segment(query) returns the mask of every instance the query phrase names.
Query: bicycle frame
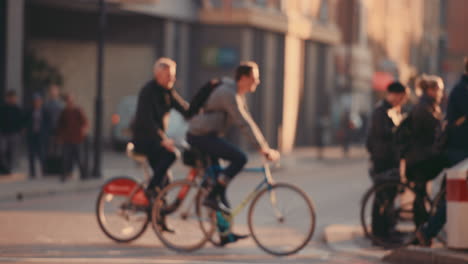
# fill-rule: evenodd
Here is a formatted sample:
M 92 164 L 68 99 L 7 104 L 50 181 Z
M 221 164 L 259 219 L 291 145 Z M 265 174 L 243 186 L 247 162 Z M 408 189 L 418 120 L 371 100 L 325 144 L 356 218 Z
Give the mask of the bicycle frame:
M 245 168 L 242 172 L 255 173 L 262 173 L 264 176 L 263 180 L 232 210 L 229 214 L 223 214 L 227 221 L 231 222 L 233 218 L 239 214 L 250 202 L 255 196 L 263 190 L 265 186 L 270 191 L 275 182 L 272 176 L 270 167 L 264 159 L 262 167 Z M 214 173 L 221 172 L 221 167 L 217 166 L 211 166 L 206 172 L 204 178 L 210 177 L 214 177 Z M 270 197 L 272 204 L 275 210 L 276 217 L 283 217 L 279 211 L 276 207 L 276 196 L 274 192 L 270 192 Z

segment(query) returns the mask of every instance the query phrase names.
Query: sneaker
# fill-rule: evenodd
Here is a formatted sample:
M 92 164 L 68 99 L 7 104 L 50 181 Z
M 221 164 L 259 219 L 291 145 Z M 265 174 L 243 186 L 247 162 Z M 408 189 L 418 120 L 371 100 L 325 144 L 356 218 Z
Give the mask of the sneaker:
M 160 220 L 157 223 L 161 229 L 162 231 L 170 233 L 175 233 L 175 231 L 167 225 L 166 221 L 166 217 L 164 216 L 162 216 Z
M 231 233 L 226 236 L 221 236 L 221 239 L 220 246 L 225 246 L 226 244 L 233 243 L 239 240 L 244 239 L 249 237 L 249 235 L 240 235 L 233 233 Z

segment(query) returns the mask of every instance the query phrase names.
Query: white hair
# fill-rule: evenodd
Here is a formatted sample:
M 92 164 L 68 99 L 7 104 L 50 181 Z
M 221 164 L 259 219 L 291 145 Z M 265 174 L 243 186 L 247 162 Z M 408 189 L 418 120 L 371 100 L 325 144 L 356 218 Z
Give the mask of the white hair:
M 166 57 L 161 57 L 163 58 L 159 58 L 154 64 L 153 68 L 153 72 L 155 73 L 163 69 L 174 67 L 174 69 L 177 65 L 175 61 L 171 59 Z

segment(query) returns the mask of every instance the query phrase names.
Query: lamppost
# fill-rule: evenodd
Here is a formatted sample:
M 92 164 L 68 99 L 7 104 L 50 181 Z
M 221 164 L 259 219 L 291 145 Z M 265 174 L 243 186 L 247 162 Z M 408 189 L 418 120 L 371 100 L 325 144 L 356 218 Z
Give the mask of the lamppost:
M 95 105 L 95 120 L 94 143 L 94 159 L 92 177 L 98 178 L 102 176 L 101 166 L 102 146 L 102 133 L 103 97 L 103 69 L 104 53 L 104 49 L 106 22 L 106 5 L 105 0 L 99 0 L 99 23 L 97 43 L 97 91 Z

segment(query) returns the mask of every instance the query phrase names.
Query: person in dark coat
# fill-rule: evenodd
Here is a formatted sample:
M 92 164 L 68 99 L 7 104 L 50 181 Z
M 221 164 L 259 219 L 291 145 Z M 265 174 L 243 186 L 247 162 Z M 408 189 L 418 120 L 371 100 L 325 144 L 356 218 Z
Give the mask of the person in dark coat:
M 388 171 L 394 170 L 398 170 L 400 163 L 398 156 L 398 151 L 394 143 L 394 129 L 398 126 L 402 119 L 401 112 L 401 107 L 408 97 L 407 88 L 402 84 L 398 82 L 393 82 L 387 88 L 387 93 L 386 98 L 378 103 L 371 116 L 371 121 L 366 142 L 366 147 L 370 155 L 371 165 L 370 174 L 375 186 L 380 182 L 378 176 Z M 372 232 L 374 236 L 384 239 L 391 239 L 393 228 L 391 221 L 381 209 L 382 205 L 374 201 L 372 215 Z M 389 193 L 378 193 L 375 201 L 393 200 L 395 196 L 396 192 Z
M 444 154 L 435 149 L 436 137 L 438 131 L 440 131 L 443 117 L 440 104 L 444 95 L 444 86 L 441 77 L 423 75 L 419 80 L 417 85 L 422 94 L 418 102 L 411 111 L 408 118 L 411 120 L 411 138 L 408 150 L 402 156 L 406 162 L 406 175 L 407 179 L 415 184 L 414 188 L 416 196 L 413 205 L 415 225 L 418 227 L 427 221 L 428 214 L 425 204 L 424 198 L 426 197 L 427 183 L 438 175 L 446 165 Z
M 156 61 L 153 69 L 154 79 L 148 82 L 141 90 L 139 94 L 136 113 L 132 126 L 132 133 L 135 152 L 140 153 L 146 156 L 153 171 L 153 176 L 147 188 L 147 194 L 151 197 L 155 197 L 157 188 L 161 189 L 167 184 L 168 180 L 166 176 L 168 170 L 176 159 L 174 141 L 166 135 L 169 117 L 169 112 L 173 107 L 185 117 L 188 117 L 188 113 L 189 105 L 173 88 L 176 78 L 176 63 L 172 60 L 168 58 L 161 58 Z
M 464 62 L 464 73 L 459 81 L 452 90 L 449 96 L 447 107 L 447 143 L 446 150 L 448 166 L 449 168 L 468 158 L 468 88 L 468 57 L 465 57 Z M 426 246 L 430 246 L 432 240 L 442 229 L 446 222 L 446 209 L 447 203 L 444 196 L 437 205 L 436 214 L 430 217 L 427 223 L 422 226 L 416 233 L 419 244 Z
M 71 174 L 75 163 L 78 165 L 80 172 L 80 179 L 85 180 L 87 176 L 81 155 L 81 147 L 89 128 L 88 121 L 81 108 L 75 104 L 73 96 L 70 94 L 66 94 L 64 98 L 66 105 L 58 120 L 57 127 L 57 133 L 58 141 L 63 144 L 64 170 L 62 174 L 61 181 L 65 181 Z
M 29 168 L 29 175 L 30 179 L 36 178 L 36 160 L 38 160 L 40 164 L 41 170 L 43 172 L 45 149 L 46 151 L 45 138 L 46 138 L 50 121 L 50 118 L 47 113 L 43 107 L 43 101 L 41 95 L 34 95 L 33 101 L 33 105 L 32 109 L 27 112 L 28 118 L 28 122 L 26 128 L 26 136 L 28 148 Z
M 18 99 L 15 91 L 11 90 L 6 92 L 6 103 L 0 106 L 0 174 L 7 174 L 11 173 L 15 163 L 16 163 L 16 150 L 19 143 L 19 136 L 26 123 L 26 116 L 24 112 L 18 104 Z

